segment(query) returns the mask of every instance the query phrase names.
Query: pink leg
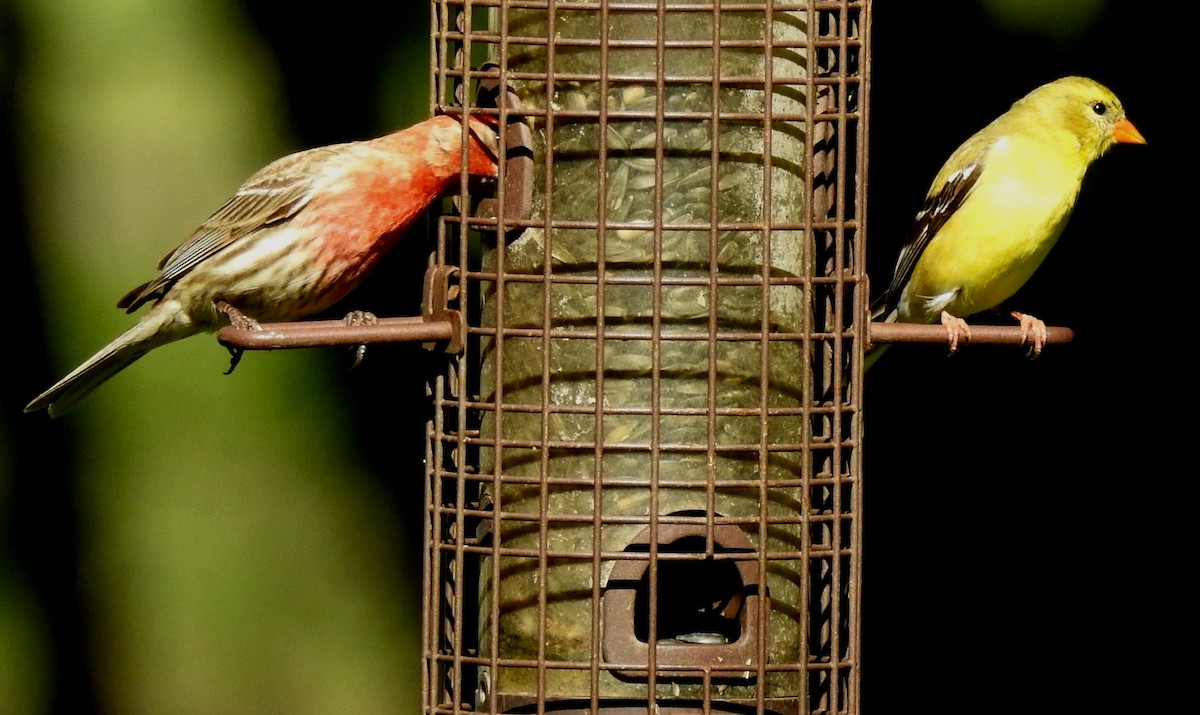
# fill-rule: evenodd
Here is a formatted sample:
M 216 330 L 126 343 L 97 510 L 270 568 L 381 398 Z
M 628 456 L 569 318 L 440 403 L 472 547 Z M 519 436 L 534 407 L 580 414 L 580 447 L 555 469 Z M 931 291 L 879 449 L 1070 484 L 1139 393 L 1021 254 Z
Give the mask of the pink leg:
M 950 353 L 957 352 L 960 341 L 964 344 L 969 343 L 970 339 L 970 327 L 964 319 L 954 316 L 943 310 L 941 316 L 941 322 L 947 331 Z
M 1047 330 L 1044 322 L 1030 315 L 1016 311 L 1012 311 L 1011 316 L 1020 323 L 1022 339 L 1022 344 L 1031 344 L 1031 357 L 1037 357 L 1042 351 L 1047 339 Z
M 259 323 L 251 317 L 247 316 L 235 307 L 224 300 L 219 300 L 214 304 L 217 311 L 226 316 L 232 326 L 240 330 L 261 330 Z M 224 374 L 231 374 L 241 359 L 244 351 L 240 348 L 228 347 L 231 357 L 230 366 Z
M 257 321 L 243 313 L 234 306 L 223 300 L 220 300 L 215 303 L 216 310 L 220 313 L 225 315 L 233 327 L 244 330 L 262 330 Z
M 343 320 L 347 326 L 374 325 L 378 324 L 378 318 L 372 313 L 366 311 L 356 310 L 347 314 Z M 365 356 L 366 344 L 361 344 L 355 347 L 355 357 L 350 369 L 357 368 Z

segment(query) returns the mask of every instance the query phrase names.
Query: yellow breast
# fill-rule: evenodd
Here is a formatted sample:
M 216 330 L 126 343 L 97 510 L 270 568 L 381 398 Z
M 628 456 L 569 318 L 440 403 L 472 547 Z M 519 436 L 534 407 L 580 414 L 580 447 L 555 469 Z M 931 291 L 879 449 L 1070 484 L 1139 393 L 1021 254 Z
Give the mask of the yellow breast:
M 968 198 L 944 225 L 925 250 L 915 267 L 901 312 L 913 321 L 933 322 L 943 309 L 962 318 L 995 307 L 1009 298 L 1029 279 L 1057 240 L 1069 216 L 1080 187 L 1083 174 L 1074 161 L 1057 161 L 1052 148 L 1035 140 L 1001 138 L 989 152 L 984 170 Z

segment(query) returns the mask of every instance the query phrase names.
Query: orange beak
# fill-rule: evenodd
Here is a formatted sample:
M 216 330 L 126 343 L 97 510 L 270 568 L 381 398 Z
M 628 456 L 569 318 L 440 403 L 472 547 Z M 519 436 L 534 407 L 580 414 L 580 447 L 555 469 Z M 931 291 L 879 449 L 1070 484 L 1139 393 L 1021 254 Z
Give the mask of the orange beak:
M 1128 119 L 1123 118 L 1113 126 L 1112 136 L 1118 143 L 1146 144 L 1146 140 Z

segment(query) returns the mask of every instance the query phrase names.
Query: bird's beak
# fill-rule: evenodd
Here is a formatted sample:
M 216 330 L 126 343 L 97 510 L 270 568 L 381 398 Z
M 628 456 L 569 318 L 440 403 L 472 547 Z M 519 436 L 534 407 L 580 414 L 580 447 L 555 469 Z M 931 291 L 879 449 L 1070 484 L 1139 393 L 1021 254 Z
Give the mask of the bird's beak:
M 494 161 L 498 160 L 500 153 L 500 146 L 499 127 L 497 118 L 489 115 L 477 115 L 470 117 L 469 132 Z
M 1115 140 L 1120 143 L 1146 144 L 1146 140 L 1132 123 L 1126 118 L 1122 118 L 1113 127 L 1112 135 Z

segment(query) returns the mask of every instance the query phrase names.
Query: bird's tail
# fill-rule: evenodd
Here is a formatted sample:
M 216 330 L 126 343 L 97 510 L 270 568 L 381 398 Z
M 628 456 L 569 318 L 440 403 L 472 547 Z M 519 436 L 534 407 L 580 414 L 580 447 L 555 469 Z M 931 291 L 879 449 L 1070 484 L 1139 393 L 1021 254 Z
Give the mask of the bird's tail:
M 863 368 L 864 373 L 872 367 L 889 347 L 890 343 L 881 343 L 869 346 L 864 355 Z M 884 316 L 882 310 L 878 308 L 873 308 L 871 315 L 872 321 L 896 322 L 898 315 L 898 310 L 894 308 Z
M 873 346 L 868 349 L 864 355 L 863 370 L 864 373 L 874 365 L 890 345 L 886 343 L 882 343 Z
M 51 417 L 58 417 L 65 413 L 79 401 L 109 379 L 154 348 L 183 336 L 169 330 L 171 317 L 165 313 L 152 310 L 138 322 L 28 404 L 23 411 L 30 412 L 46 409 Z

